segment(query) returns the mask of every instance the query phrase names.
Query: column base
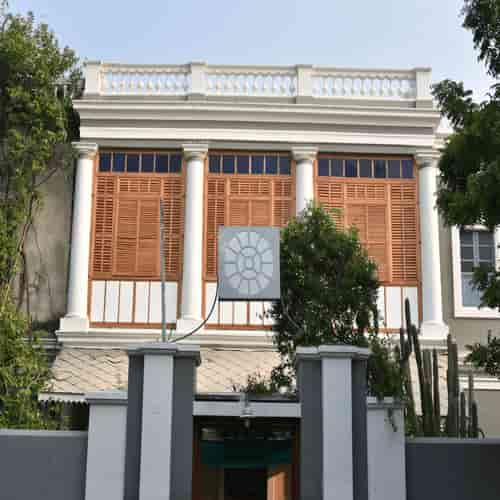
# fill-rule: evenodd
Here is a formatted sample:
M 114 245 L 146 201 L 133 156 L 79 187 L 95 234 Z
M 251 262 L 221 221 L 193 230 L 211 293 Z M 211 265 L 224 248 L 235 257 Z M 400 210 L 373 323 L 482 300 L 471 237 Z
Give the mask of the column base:
M 441 341 L 446 340 L 447 336 L 449 332 L 449 327 L 445 323 L 437 321 L 423 321 L 420 327 L 420 336 L 423 341 L 429 340 L 432 341 Z
M 177 320 L 176 327 L 176 335 L 183 335 L 189 333 L 201 324 L 203 320 L 202 318 L 195 318 L 185 317 Z M 203 327 L 195 333 L 200 333 L 203 331 L 204 327 Z
M 59 331 L 81 332 L 84 331 L 88 331 L 89 327 L 89 321 L 88 317 L 74 316 L 70 316 L 68 315 L 61 318 L 60 319 Z

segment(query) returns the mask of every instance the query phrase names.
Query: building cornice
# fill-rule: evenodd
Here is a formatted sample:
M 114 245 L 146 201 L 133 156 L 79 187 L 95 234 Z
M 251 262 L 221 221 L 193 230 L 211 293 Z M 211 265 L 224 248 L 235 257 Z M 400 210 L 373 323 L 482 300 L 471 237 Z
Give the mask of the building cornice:
M 367 143 L 432 148 L 434 144 L 434 131 L 439 121 L 439 114 L 431 109 L 391 107 L 343 106 L 280 104 L 235 103 L 196 101 L 168 101 L 101 100 L 78 100 L 75 105 L 80 115 L 82 140 L 99 142 L 112 139 L 129 140 L 151 139 L 156 140 L 173 140 L 181 143 L 196 141 L 233 141 L 254 142 L 267 141 L 317 145 L 322 143 L 363 144 Z
M 127 329 L 114 328 L 110 329 L 92 329 L 80 332 L 68 332 L 60 331 L 56 332 L 59 343 L 63 346 L 81 348 L 117 348 L 121 349 L 159 340 L 161 336 L 161 330 L 145 329 Z M 262 350 L 275 350 L 272 338 L 272 332 L 266 331 L 219 330 L 207 329 L 191 336 L 184 340 L 182 344 L 216 348 L 220 347 L 227 348 L 258 348 Z M 175 340 L 178 336 L 174 334 L 171 340 Z

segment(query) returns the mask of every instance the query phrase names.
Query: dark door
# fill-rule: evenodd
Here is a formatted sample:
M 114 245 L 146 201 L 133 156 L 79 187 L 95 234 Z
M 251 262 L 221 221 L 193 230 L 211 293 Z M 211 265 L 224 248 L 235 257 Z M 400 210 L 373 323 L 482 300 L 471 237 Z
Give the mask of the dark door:
M 267 496 L 267 469 L 225 469 L 224 476 L 224 500 L 266 500 Z

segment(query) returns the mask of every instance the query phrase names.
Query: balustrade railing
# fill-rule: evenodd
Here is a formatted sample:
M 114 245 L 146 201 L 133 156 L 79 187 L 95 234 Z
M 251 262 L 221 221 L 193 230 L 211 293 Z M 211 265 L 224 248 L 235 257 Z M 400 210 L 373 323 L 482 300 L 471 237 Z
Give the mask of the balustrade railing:
M 286 98 L 312 98 L 320 100 L 335 99 L 353 99 L 430 100 L 430 70 L 425 68 L 405 71 L 393 70 L 368 70 L 325 68 L 309 66 L 274 67 L 256 66 L 213 66 L 202 63 L 193 63 L 185 65 L 132 65 L 89 62 L 86 66 L 86 95 L 105 95 L 130 96 L 139 95 L 178 96 L 263 97 Z

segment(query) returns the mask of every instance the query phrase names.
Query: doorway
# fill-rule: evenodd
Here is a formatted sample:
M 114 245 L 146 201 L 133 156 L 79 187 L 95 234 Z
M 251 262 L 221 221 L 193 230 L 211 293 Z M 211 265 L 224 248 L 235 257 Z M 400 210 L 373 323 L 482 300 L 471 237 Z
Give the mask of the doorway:
M 224 474 L 224 500 L 267 500 L 267 469 L 225 469 Z
M 241 419 L 215 417 L 195 419 L 194 459 L 193 468 L 193 500 L 295 500 L 299 499 L 298 470 L 298 422 L 284 419 L 253 419 L 249 427 Z

